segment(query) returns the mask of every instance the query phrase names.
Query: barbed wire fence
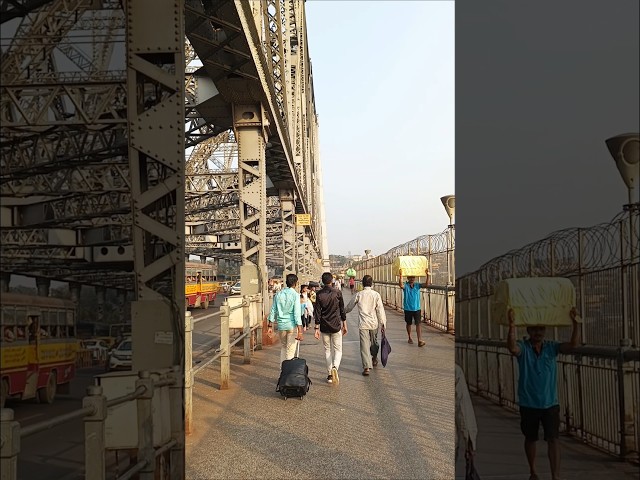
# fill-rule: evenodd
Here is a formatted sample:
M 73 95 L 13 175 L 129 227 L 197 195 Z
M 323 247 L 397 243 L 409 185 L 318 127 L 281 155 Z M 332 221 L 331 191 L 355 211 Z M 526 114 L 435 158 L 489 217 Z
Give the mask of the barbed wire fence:
M 582 341 L 592 345 L 619 346 L 621 341 L 630 342 L 632 346 L 640 346 L 640 317 L 638 295 L 640 288 L 640 249 L 639 210 L 635 208 L 620 213 L 610 222 L 587 228 L 568 228 L 553 233 L 545 238 L 490 260 L 477 270 L 458 278 L 456 288 L 456 331 L 460 337 L 503 339 L 507 330 L 490 322 L 490 299 L 498 283 L 505 278 L 557 276 L 569 278 L 576 288 L 577 304 L 583 319 L 582 328 Z M 569 329 L 554 329 L 555 338 L 562 339 L 570 334 Z

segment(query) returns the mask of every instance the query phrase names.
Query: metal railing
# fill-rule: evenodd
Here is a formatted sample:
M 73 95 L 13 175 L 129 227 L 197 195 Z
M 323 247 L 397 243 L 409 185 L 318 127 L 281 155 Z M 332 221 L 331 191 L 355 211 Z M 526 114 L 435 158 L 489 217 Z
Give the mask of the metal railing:
M 12 409 L 2 409 L 0 421 L 1 425 L 1 480 L 13 480 L 17 479 L 19 453 L 22 439 L 45 431 L 78 419 L 83 419 L 85 432 L 84 439 L 85 478 L 93 480 L 105 480 L 107 472 L 106 457 L 107 443 L 107 424 L 109 415 L 119 406 L 136 401 L 136 417 L 128 419 L 137 422 L 137 455 L 140 460 L 116 479 L 119 480 L 131 479 L 136 474 L 140 480 L 152 480 L 156 477 L 157 463 L 156 459 L 169 453 L 168 462 L 171 478 L 181 478 L 184 470 L 184 437 L 182 433 L 183 392 L 181 369 L 176 366 L 169 372 L 139 372 L 134 392 L 108 400 L 101 386 L 89 386 L 81 409 L 24 427 L 14 420 L 14 413 Z M 162 401 L 166 397 L 168 387 L 170 430 L 164 435 L 158 435 L 159 430 L 154 432 L 154 403 Z M 162 439 L 158 445 L 158 436 Z
M 590 445 L 627 460 L 638 461 L 640 426 L 638 422 L 640 411 L 640 350 L 627 346 L 615 347 L 579 347 L 569 355 L 558 355 L 558 391 L 561 415 L 561 427 L 564 432 Z M 516 358 L 509 353 L 504 342 L 499 341 L 457 337 L 456 342 L 456 360 L 465 372 L 470 390 L 511 410 L 517 410 L 517 390 L 519 371 Z
M 455 288 L 450 286 L 429 285 L 428 288 L 424 288 L 420 290 L 421 300 L 421 316 L 424 323 L 437 329 L 443 331 L 453 334 L 455 333 L 454 324 Z M 385 305 L 396 310 L 402 310 L 403 303 L 402 290 L 397 283 L 387 282 L 375 282 L 373 287 L 381 296 L 382 300 Z M 355 281 L 359 290 L 361 286 L 361 281 Z M 345 305 L 350 300 L 345 297 Z
M 506 278 L 557 276 L 569 278 L 575 286 L 577 307 L 583 320 L 581 324 L 581 339 L 590 347 L 582 346 L 573 354 L 559 357 L 558 387 L 567 432 L 580 438 L 588 444 L 628 459 L 638 459 L 640 427 L 638 399 L 638 348 L 640 344 L 640 232 L 637 228 L 640 211 L 636 208 L 619 213 L 611 222 L 588 228 L 574 228 L 558 231 L 541 240 L 493 259 L 476 271 L 457 279 L 456 306 L 457 351 L 470 386 L 508 408 L 515 408 L 516 374 L 512 372 L 513 364 L 504 347 L 507 328 L 491 320 L 491 298 L 498 283 Z M 548 328 L 547 336 L 558 341 L 567 341 L 571 329 Z M 524 336 L 524 328 L 517 328 L 516 336 Z M 459 355 L 468 355 L 469 348 L 476 353 L 463 358 Z
M 231 307 L 226 297 L 219 312 L 193 319 L 188 311 L 185 320 L 185 431 L 187 435 L 193 432 L 192 392 L 195 375 L 216 361 L 220 360 L 220 390 L 228 389 L 231 373 L 230 363 L 232 348 L 242 341 L 243 345 L 244 364 L 250 364 L 252 350 L 262 350 L 263 338 L 263 304 L 262 295 L 258 294 L 250 296 L 244 296 L 241 303 Z M 221 339 L 218 351 L 197 366 L 193 366 L 192 336 L 194 323 L 219 316 L 220 322 Z M 241 333 L 232 339 L 230 333 L 231 326 L 233 317 L 233 313 L 242 309 L 242 320 Z M 255 333 L 255 342 L 252 347 Z
M 451 225 L 445 230 L 437 234 L 423 235 L 403 244 L 399 245 L 380 255 L 361 260 L 353 265 L 357 272 L 360 279 L 366 274 L 371 275 L 376 283 L 385 282 L 393 282 L 395 278 L 392 271 L 392 265 L 397 256 L 418 255 L 427 257 L 431 277 L 430 282 L 437 285 L 453 285 L 455 277 L 455 226 Z

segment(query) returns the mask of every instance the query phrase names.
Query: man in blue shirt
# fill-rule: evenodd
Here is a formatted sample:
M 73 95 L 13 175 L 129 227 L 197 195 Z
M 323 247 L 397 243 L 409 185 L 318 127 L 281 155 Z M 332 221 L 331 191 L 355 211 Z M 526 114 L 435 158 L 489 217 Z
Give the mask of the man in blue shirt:
M 530 480 L 539 480 L 535 467 L 536 449 L 539 427 L 542 423 L 545 441 L 548 445 L 548 454 L 553 480 L 559 480 L 560 460 L 559 439 L 560 411 L 557 388 L 557 355 L 569 353 L 579 345 L 580 330 L 577 319 L 577 314 L 575 308 L 570 311 L 573 327 L 570 341 L 563 343 L 545 340 L 545 326 L 527 327 L 528 339 L 515 341 L 515 318 L 513 310 L 508 311 L 509 325 L 507 347 L 511 354 L 517 357 L 519 368 L 518 399 L 521 421 L 521 430 L 525 438 L 525 451 L 530 469 Z
M 280 337 L 281 345 L 281 349 L 280 362 L 294 358 L 296 347 L 296 341 L 302 341 L 303 337 L 302 326 L 300 296 L 295 289 L 298 282 L 298 277 L 294 274 L 287 274 L 286 281 L 287 288 L 280 291 L 275 294 L 271 310 L 268 316 L 268 335 L 271 336 L 273 332 L 273 323 L 276 322 Z
M 403 292 L 403 308 L 405 316 L 406 328 L 408 335 L 408 344 L 414 343 L 411 337 L 411 324 L 415 323 L 418 346 L 421 347 L 427 343 L 422 340 L 421 331 L 421 316 L 420 293 L 420 288 L 427 288 L 429 283 L 429 273 L 428 269 L 425 270 L 426 276 L 426 282 L 422 284 L 415 283 L 415 276 L 408 276 L 407 281 L 403 285 L 402 278 L 402 269 L 399 270 L 399 286 Z

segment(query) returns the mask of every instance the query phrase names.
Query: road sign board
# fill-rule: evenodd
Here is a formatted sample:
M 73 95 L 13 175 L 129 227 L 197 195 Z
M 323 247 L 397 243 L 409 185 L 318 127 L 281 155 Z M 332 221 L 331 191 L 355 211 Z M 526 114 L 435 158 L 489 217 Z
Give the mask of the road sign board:
M 296 225 L 299 226 L 310 226 L 311 224 L 311 215 L 309 214 L 297 214 L 295 215 L 296 219 Z

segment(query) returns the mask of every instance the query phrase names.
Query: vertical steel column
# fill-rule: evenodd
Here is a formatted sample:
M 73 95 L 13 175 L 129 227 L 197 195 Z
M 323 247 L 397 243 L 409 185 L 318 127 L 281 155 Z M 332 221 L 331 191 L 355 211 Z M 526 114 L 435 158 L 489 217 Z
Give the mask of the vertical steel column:
M 9 291 L 9 287 L 11 278 L 11 274 L 9 273 L 5 273 L 3 272 L 0 276 L 0 293 L 8 293 Z
M 105 322 L 104 313 L 104 309 L 106 298 L 106 291 L 105 287 L 95 287 L 95 291 L 97 300 L 97 320 L 100 324 Z
M 305 276 L 311 276 L 311 248 L 310 237 L 306 232 L 303 239 L 304 251 L 304 261 L 302 270 Z
M 181 340 L 184 329 L 184 302 L 175 300 L 184 297 L 184 225 L 185 199 L 184 188 L 185 110 L 184 67 L 185 63 L 184 40 L 184 0 L 127 0 L 125 4 L 127 32 L 126 46 L 127 60 L 128 132 L 133 219 L 134 269 L 136 280 L 136 301 L 132 306 L 134 343 L 149 336 L 148 325 L 161 322 L 174 333 L 172 364 L 183 365 L 183 347 Z M 158 353 L 148 352 L 149 361 L 156 361 Z M 136 333 L 136 320 L 140 323 L 140 338 Z M 149 21 L 149 13 L 153 11 L 153 22 Z
M 265 296 L 268 274 L 266 263 L 266 207 L 267 203 L 266 192 L 266 134 L 265 129 L 268 125 L 264 112 L 260 104 L 233 104 L 233 110 L 234 130 L 238 145 L 239 193 L 239 209 L 241 229 L 240 237 L 242 260 L 244 265 L 254 264 L 257 268 L 259 276 L 259 291 Z M 248 283 L 249 279 L 240 279 L 244 284 Z
M 281 212 L 282 234 L 283 262 L 283 275 L 286 279 L 287 274 L 296 272 L 297 268 L 295 222 L 295 201 L 293 191 L 289 190 L 282 190 L 279 192 L 280 196 Z
M 296 262 L 296 273 L 300 277 L 303 273 L 304 267 L 305 247 L 304 243 L 305 235 L 305 227 L 303 226 L 296 225 L 295 230 L 295 240 Z
M 51 282 L 50 279 L 38 277 L 36 279 L 36 283 L 38 296 L 41 296 L 48 297 L 50 292 L 50 286 Z

